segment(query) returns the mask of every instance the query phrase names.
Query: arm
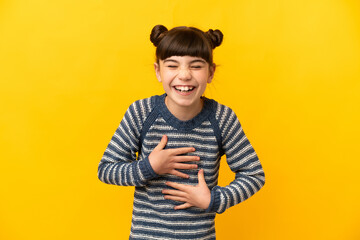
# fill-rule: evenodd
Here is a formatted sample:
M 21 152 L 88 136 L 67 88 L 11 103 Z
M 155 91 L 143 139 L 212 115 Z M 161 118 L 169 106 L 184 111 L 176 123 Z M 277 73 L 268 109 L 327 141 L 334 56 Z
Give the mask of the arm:
M 107 147 L 103 156 L 98 166 L 98 178 L 103 182 L 108 184 L 128 186 L 144 186 L 148 180 L 157 177 L 157 175 L 152 168 L 147 157 L 141 160 L 136 160 L 136 154 L 139 150 L 139 144 L 140 134 L 145 116 L 144 115 L 145 113 L 141 111 L 140 102 L 138 101 L 131 105 L 126 112 L 120 124 Z
M 134 103 L 130 106 L 110 142 L 98 166 L 98 178 L 103 182 L 109 184 L 128 186 L 142 186 L 146 185 L 148 180 L 152 179 L 164 174 L 172 174 L 184 178 L 188 178 L 188 175 L 177 170 L 182 169 L 192 169 L 197 168 L 197 164 L 185 164 L 185 162 L 198 161 L 200 157 L 194 156 L 182 156 L 182 155 L 196 150 L 192 148 L 164 149 L 167 142 L 167 137 L 163 136 L 157 147 L 152 151 L 150 155 L 140 160 L 136 160 L 136 153 L 139 152 L 139 142 L 141 130 L 147 115 L 142 109 L 145 109 L 144 104 L 138 101 Z
M 261 189 L 265 182 L 265 175 L 258 157 L 246 136 L 238 119 L 233 111 L 229 108 L 225 107 L 224 111 L 222 112 L 222 116 L 219 117 L 219 126 L 221 133 L 224 153 L 225 152 L 228 164 L 230 168 L 235 174 L 235 179 L 226 187 L 215 186 L 211 191 L 211 201 L 207 211 L 211 211 L 219 213 L 223 212 L 228 208 L 237 204 L 247 199 Z

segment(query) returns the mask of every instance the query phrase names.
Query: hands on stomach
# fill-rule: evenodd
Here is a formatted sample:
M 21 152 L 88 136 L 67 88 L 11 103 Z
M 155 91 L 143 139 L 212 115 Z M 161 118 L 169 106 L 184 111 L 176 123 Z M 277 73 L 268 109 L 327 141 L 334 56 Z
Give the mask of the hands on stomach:
M 187 147 L 171 149 L 164 149 L 167 143 L 167 137 L 165 134 L 158 145 L 154 149 L 149 156 L 149 162 L 155 172 L 160 175 L 170 174 L 184 178 L 188 178 L 190 176 L 177 170 L 196 169 L 198 164 L 187 164 L 186 162 L 200 161 L 200 157 L 196 156 L 183 156 L 182 154 L 190 153 L 195 151 L 195 148 L 191 147 Z M 163 198 L 183 202 L 183 204 L 173 207 L 176 209 L 183 209 L 195 206 L 203 209 L 207 209 L 210 203 L 211 195 L 210 191 L 205 181 L 204 175 L 204 171 L 201 169 L 198 173 L 198 185 L 194 186 L 170 182 L 165 183 L 175 189 L 165 189 L 161 192 L 166 195 Z

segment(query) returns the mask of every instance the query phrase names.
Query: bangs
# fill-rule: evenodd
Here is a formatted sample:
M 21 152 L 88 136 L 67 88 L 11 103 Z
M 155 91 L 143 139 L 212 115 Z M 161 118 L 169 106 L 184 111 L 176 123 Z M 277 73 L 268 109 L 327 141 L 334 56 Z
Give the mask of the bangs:
M 174 56 L 187 56 L 198 57 L 202 58 L 210 64 L 212 64 L 212 49 L 208 41 L 202 33 L 190 28 L 182 28 L 181 31 L 175 31 L 172 35 L 169 31 L 169 33 L 161 42 L 157 48 L 156 53 L 157 59 L 163 60 L 169 57 Z

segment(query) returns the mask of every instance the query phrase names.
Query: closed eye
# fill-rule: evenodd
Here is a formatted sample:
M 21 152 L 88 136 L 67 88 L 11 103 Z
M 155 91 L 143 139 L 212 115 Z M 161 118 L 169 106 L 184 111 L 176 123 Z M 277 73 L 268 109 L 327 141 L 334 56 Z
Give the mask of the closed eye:
M 177 66 L 175 65 L 169 65 L 166 67 L 171 68 L 177 68 Z
M 195 65 L 193 66 L 190 67 L 194 69 L 199 69 L 203 67 L 204 66 L 198 65 Z

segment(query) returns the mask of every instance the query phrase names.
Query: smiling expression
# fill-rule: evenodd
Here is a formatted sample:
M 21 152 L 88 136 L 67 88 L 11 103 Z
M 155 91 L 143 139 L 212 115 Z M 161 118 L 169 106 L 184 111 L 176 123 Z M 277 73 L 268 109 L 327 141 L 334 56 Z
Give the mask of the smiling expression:
M 211 82 L 215 71 L 215 65 L 211 66 L 203 59 L 199 57 L 185 56 L 173 56 L 159 61 L 159 64 L 154 63 L 157 78 L 162 84 L 167 95 L 166 100 L 166 104 L 170 111 L 177 109 L 186 109 L 194 111 L 202 109 L 201 97 L 206 89 L 207 84 Z

